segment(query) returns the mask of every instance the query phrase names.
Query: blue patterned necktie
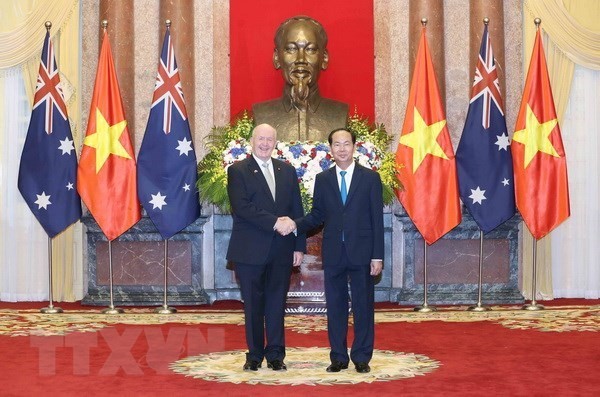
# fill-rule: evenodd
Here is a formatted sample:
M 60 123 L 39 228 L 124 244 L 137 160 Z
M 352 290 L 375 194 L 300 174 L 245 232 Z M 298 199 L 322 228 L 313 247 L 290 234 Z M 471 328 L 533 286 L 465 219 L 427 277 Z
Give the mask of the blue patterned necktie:
M 341 189 L 340 187 L 342 203 L 344 204 L 346 203 L 347 195 L 347 187 L 346 183 L 345 176 L 347 173 L 347 171 L 340 171 L 341 179 Z

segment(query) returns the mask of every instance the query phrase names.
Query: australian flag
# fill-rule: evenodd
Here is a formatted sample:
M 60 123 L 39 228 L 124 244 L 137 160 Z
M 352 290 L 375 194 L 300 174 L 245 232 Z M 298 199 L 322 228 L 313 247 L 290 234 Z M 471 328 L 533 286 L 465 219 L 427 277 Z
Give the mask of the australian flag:
M 510 142 L 507 131 L 498 75 L 487 26 L 485 25 L 473 86 L 469 109 L 456 155 L 460 195 L 463 202 L 483 232 L 487 233 L 515 215 L 514 183 Z
M 44 43 L 30 122 L 21 158 L 18 179 L 18 188 L 31 210 L 51 239 L 79 219 L 82 214 L 80 197 L 77 192 L 77 158 L 56 62 L 49 32 L 47 32 Z
M 168 239 L 197 219 L 200 211 L 198 196 L 195 184 L 197 179 L 196 162 L 180 78 L 169 30 L 168 27 L 165 35 L 148 122 L 138 157 L 137 169 L 139 198 L 144 208 L 164 239 Z

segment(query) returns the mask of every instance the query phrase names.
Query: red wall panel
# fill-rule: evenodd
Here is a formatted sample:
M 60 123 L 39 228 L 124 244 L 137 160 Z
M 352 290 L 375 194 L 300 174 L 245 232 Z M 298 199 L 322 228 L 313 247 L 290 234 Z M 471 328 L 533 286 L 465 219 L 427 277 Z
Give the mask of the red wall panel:
M 374 43 L 373 4 L 372 0 L 305 0 L 301 1 L 263 0 L 230 0 L 230 22 L 231 100 L 231 113 L 232 117 L 244 110 L 250 110 L 253 103 L 280 97 L 284 85 L 280 70 L 275 70 L 272 63 L 275 31 L 283 20 L 296 15 L 307 15 L 319 21 L 324 27 L 328 35 L 329 68 L 320 74 L 319 85 L 322 96 L 349 103 L 351 115 L 356 107 L 359 114 L 367 116 L 372 122 L 374 115 Z

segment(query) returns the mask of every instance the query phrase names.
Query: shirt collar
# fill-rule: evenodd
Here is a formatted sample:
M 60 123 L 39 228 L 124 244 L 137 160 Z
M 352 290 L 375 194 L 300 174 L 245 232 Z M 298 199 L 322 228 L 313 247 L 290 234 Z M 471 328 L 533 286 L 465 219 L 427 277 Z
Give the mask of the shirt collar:
M 345 175 L 352 175 L 355 168 L 355 162 L 353 161 L 348 167 L 346 170 L 342 170 L 339 166 L 335 165 L 336 170 L 336 174 L 337 172 L 338 176 L 341 171 L 345 171 L 348 173 Z
M 272 162 L 271 158 L 270 157 L 267 161 L 263 161 L 263 160 L 259 158 L 253 153 L 252 155 L 255 160 L 258 164 L 260 166 L 262 166 L 262 164 L 271 164 Z

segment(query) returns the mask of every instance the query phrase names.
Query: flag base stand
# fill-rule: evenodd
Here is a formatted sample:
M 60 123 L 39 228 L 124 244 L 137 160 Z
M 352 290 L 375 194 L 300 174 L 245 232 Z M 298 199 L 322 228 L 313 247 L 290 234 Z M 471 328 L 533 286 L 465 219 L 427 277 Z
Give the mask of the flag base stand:
M 472 306 L 468 307 L 467 311 L 476 312 L 484 312 L 492 310 L 487 306 L 482 305 L 482 284 L 483 262 L 483 232 L 480 228 L 480 239 L 479 262 L 479 269 L 478 292 L 478 300 L 477 304 Z
M 109 307 L 102 310 L 102 313 L 111 315 L 124 313 L 124 310 L 120 308 L 116 308 L 114 305 L 113 292 L 113 277 L 112 254 L 112 240 L 109 240 L 108 243 L 109 267 L 109 279 L 110 299 L 110 303 Z
M 168 306 L 167 299 L 167 292 L 168 286 L 167 282 L 168 266 L 168 239 L 164 239 L 164 275 L 163 298 L 163 304 L 161 307 L 157 307 L 154 311 L 154 313 L 161 314 L 172 314 L 178 311 L 174 308 Z
M 539 304 L 534 301 L 533 300 L 530 304 L 526 304 L 522 306 L 522 310 L 535 311 L 544 310 L 545 308 L 543 305 Z
M 436 312 L 437 310 L 438 309 L 434 306 L 431 306 L 426 303 L 425 303 L 422 305 L 418 306 L 413 309 L 416 312 L 425 313 Z
M 544 310 L 545 308 L 544 306 L 536 302 L 537 289 L 536 285 L 537 273 L 537 246 L 538 240 L 535 238 L 533 246 L 533 257 L 532 280 L 532 301 L 528 304 L 522 305 L 522 310 L 535 311 Z
M 63 313 L 63 309 L 59 307 L 55 307 L 53 304 L 53 294 L 52 271 L 53 273 L 52 264 L 52 240 L 49 236 L 48 241 L 48 256 L 49 272 L 48 270 L 49 275 L 48 279 L 49 285 L 49 303 L 48 307 L 40 308 L 40 312 L 44 314 L 56 314 Z
M 63 309 L 59 307 L 51 306 L 47 307 L 45 307 L 40 309 L 40 312 L 46 314 L 56 314 L 63 313 Z
M 467 311 L 474 312 L 482 312 L 491 311 L 491 309 L 490 307 L 478 304 L 479 305 L 469 306 L 467 310 Z
M 164 306 L 158 307 L 154 310 L 154 313 L 161 314 L 170 314 L 177 313 L 177 309 L 170 307 L 166 305 L 162 305 Z
M 116 314 L 120 314 L 124 313 L 124 310 L 121 308 L 117 308 L 113 306 L 109 306 L 109 307 L 102 310 L 102 313 L 105 314 L 111 314 L 109 315 Z
M 423 297 L 423 304 L 412 309 L 416 312 L 424 313 L 428 313 L 437 311 L 437 307 L 428 305 L 427 294 L 427 243 L 424 239 L 424 276 L 423 274 L 424 279 L 423 286 L 424 290 Z

